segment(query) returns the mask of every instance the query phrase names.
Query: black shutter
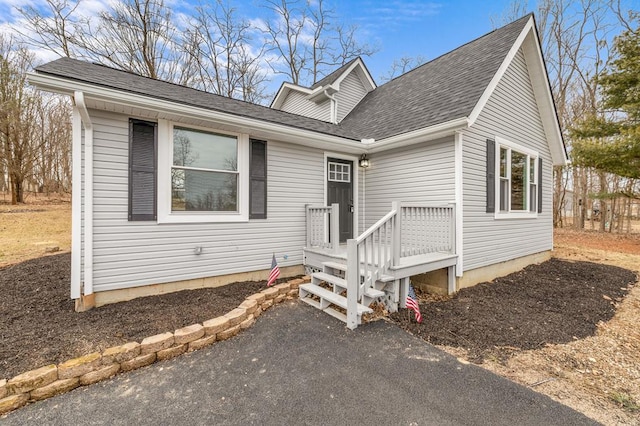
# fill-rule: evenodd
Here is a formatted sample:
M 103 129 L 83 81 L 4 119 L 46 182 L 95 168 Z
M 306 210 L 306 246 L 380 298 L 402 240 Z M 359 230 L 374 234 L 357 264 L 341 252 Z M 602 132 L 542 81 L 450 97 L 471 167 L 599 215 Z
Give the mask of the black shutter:
M 495 213 L 495 172 L 496 168 L 495 159 L 495 141 L 487 139 L 486 164 L 486 213 Z
M 538 213 L 542 213 L 542 205 L 543 183 L 543 178 L 542 180 L 543 173 L 542 162 L 542 158 L 538 158 L 538 183 L 537 181 L 538 189 L 538 202 L 537 211 Z
M 156 220 L 157 190 L 157 153 L 157 124 L 140 120 L 130 119 L 129 124 L 129 206 L 128 221 L 143 221 Z
M 267 219 L 267 151 L 266 153 L 267 142 L 250 139 L 250 171 L 249 176 L 250 186 L 249 215 L 250 219 Z

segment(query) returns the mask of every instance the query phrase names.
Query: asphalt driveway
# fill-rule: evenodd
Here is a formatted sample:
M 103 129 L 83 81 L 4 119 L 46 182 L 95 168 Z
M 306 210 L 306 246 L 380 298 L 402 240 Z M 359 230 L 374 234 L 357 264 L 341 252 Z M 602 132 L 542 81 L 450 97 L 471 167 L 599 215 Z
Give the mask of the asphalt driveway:
M 189 424 L 194 425 L 258 424 L 263 425 L 303 424 L 316 425 L 552 425 L 581 425 L 597 423 L 561 404 L 473 365 L 460 363 L 453 357 L 413 337 L 390 323 L 380 321 L 349 331 L 337 320 L 307 305 L 293 302 L 273 308 L 264 314 L 251 329 L 228 341 L 220 342 L 206 349 L 163 362 L 41 402 L 35 403 L 9 414 L 0 421 L 3 425 L 76 425 L 80 424 L 141 425 Z

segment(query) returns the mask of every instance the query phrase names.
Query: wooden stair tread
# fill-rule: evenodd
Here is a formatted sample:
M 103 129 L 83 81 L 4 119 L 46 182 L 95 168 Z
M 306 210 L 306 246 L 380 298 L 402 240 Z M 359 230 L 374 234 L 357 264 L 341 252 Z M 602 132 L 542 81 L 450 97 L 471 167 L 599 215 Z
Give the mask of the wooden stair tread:
M 322 262 L 322 265 L 329 268 L 336 270 L 346 271 L 347 269 L 347 265 L 342 263 L 330 261 L 326 261 L 328 262 Z
M 347 284 L 346 280 L 323 272 L 317 272 L 312 274 L 312 278 L 313 277 L 321 281 L 324 281 L 342 289 L 345 290 L 347 289 Z M 366 289 L 364 294 L 368 297 L 372 298 L 376 298 L 384 296 L 386 292 L 372 288 Z
M 338 294 L 316 285 L 307 283 L 300 285 L 299 288 L 301 291 L 301 297 L 303 300 L 306 295 L 302 293 L 307 293 L 315 295 L 331 303 L 344 309 L 347 309 L 347 298 Z M 373 312 L 372 309 L 361 304 L 357 304 L 357 313 L 360 315 Z

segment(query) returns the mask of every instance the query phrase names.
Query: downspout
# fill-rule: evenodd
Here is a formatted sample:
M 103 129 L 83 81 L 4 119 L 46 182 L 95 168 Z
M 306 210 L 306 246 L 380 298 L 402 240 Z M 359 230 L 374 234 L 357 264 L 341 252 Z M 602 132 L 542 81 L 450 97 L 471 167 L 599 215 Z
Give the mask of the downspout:
M 79 113 L 84 130 L 84 145 L 85 149 L 84 156 L 84 197 L 85 201 L 84 206 L 84 278 L 83 295 L 86 296 L 93 294 L 93 127 L 85 102 L 83 92 L 77 90 L 74 94 L 74 99 L 76 107 Z
M 82 123 L 80 113 L 77 106 L 75 104 L 73 108 L 72 125 L 72 229 L 72 239 L 71 278 L 71 299 L 80 299 L 81 293 L 82 235 L 82 174 Z
M 337 101 L 335 98 L 335 92 L 332 94 L 329 93 L 329 89 L 325 90 L 324 89 L 324 94 L 330 101 L 330 117 L 331 123 L 335 124 L 339 124 L 337 122 Z

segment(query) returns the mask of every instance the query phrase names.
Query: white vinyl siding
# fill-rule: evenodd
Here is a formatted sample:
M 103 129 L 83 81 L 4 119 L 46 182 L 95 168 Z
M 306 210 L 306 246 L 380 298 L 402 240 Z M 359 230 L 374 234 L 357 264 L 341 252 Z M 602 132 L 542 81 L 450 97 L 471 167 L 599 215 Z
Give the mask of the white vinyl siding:
M 337 123 L 341 122 L 363 98 L 367 92 L 360 79 L 355 72 L 352 72 L 345 77 L 340 84 L 340 90 L 335 95 L 337 106 Z
M 408 147 L 370 155 L 371 166 L 366 170 L 365 183 L 366 192 L 365 197 L 365 226 L 369 227 L 391 210 L 391 202 L 396 201 L 442 204 L 446 204 L 455 201 L 454 162 L 454 137 L 421 143 Z
M 464 158 L 463 163 L 464 229 L 464 269 L 469 270 L 552 249 L 552 183 L 551 158 L 523 53 L 519 51 L 496 88 L 474 125 L 463 133 Z M 502 138 L 538 153 L 543 162 L 542 177 L 543 187 L 542 212 L 531 218 L 511 218 L 496 220 L 493 213 L 486 213 L 486 139 L 494 139 Z M 498 192 L 495 199 L 499 199 Z
M 331 100 L 326 100 L 318 104 L 305 98 L 306 94 L 294 90 L 290 90 L 280 109 L 280 110 L 291 113 L 304 116 L 315 119 L 330 122 L 331 120 Z
M 302 248 L 305 243 L 305 204 L 309 203 L 324 204 L 324 155 L 322 151 L 272 140 L 268 140 L 268 218 L 241 223 L 225 223 L 159 224 L 152 222 L 131 222 L 127 221 L 128 205 L 128 116 L 101 111 L 89 110 L 95 129 L 94 144 L 95 172 L 94 197 L 94 290 L 101 291 L 266 269 L 271 267 L 271 254 L 276 253 L 280 267 L 302 264 Z M 202 246 L 202 255 L 193 254 L 196 246 Z

